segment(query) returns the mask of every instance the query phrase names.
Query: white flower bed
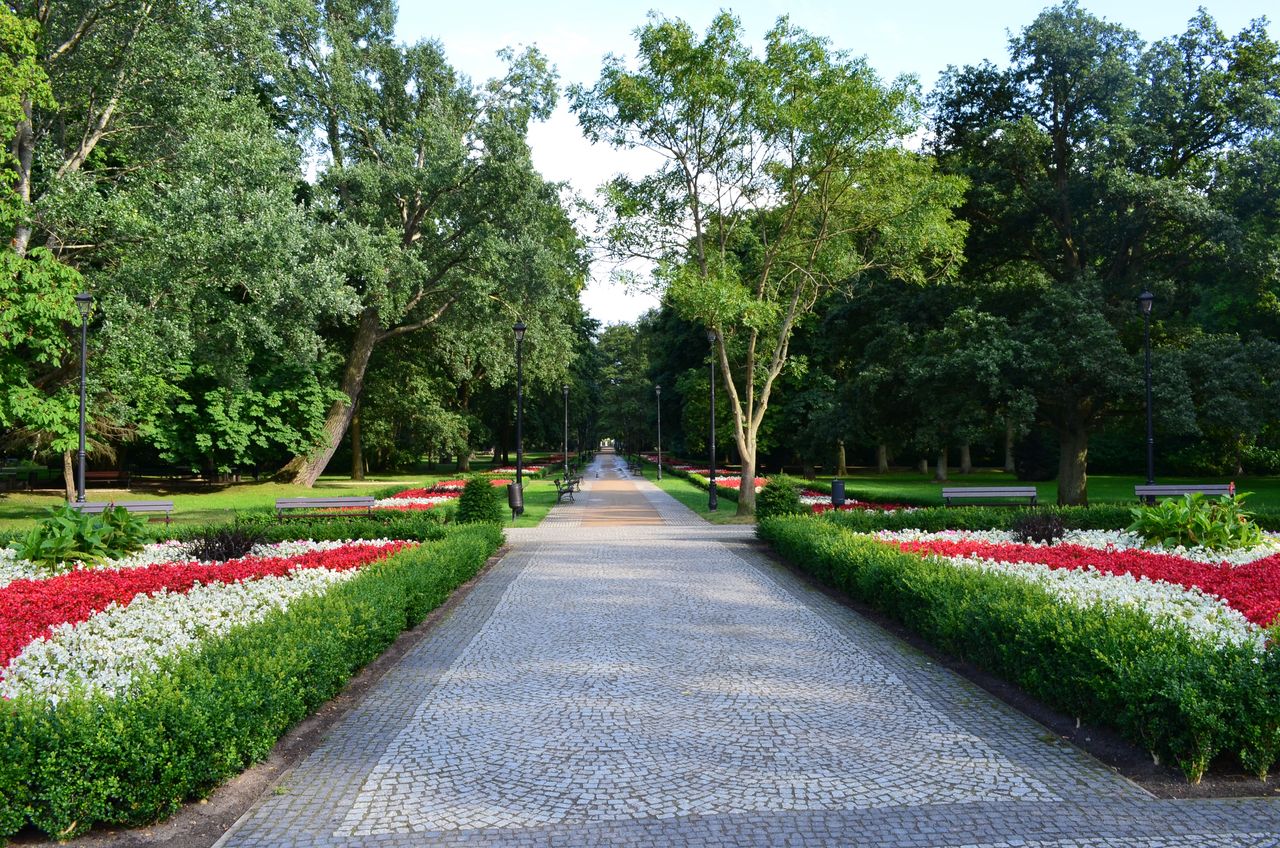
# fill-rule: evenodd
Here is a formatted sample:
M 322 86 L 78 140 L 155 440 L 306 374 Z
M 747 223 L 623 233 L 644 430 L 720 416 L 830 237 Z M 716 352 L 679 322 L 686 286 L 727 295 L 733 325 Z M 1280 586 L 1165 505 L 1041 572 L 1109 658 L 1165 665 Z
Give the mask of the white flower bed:
M 1141 536 L 1125 531 L 1085 530 L 1068 530 L 1058 544 L 1070 544 L 1102 550 L 1143 550 L 1150 553 L 1174 555 L 1193 561 L 1212 564 L 1242 565 L 1280 553 L 1280 537 L 1268 533 L 1263 544 L 1250 549 L 1230 551 L 1214 551 L 1201 548 L 1146 546 Z M 910 529 L 898 531 L 878 531 L 870 535 L 885 541 L 970 541 L 994 544 L 1015 544 L 1013 534 L 1007 531 L 995 530 L 978 531 L 962 530 L 931 532 Z M 1051 547 L 1042 543 L 1029 542 L 1023 543 L 1034 547 Z
M 437 496 L 392 497 L 375 500 L 374 508 L 384 507 L 403 507 L 407 505 L 418 505 L 426 507 L 432 507 L 457 500 L 456 496 L 441 495 Z

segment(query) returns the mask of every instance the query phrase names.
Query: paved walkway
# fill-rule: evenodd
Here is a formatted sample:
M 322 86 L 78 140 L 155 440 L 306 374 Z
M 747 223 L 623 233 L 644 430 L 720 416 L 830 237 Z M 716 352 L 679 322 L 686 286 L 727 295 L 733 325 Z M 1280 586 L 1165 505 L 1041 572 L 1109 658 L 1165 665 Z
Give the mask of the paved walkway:
M 558 506 L 538 529 L 509 531 L 512 550 L 428 637 L 383 679 L 320 747 L 218 843 L 231 846 L 835 845 L 852 846 L 1042 846 L 1046 848 L 1280 846 L 1280 801 L 1158 801 L 1047 731 L 798 581 L 752 549 L 749 528 L 710 525 L 646 481 L 631 481 L 608 453 L 590 470 L 577 503 Z

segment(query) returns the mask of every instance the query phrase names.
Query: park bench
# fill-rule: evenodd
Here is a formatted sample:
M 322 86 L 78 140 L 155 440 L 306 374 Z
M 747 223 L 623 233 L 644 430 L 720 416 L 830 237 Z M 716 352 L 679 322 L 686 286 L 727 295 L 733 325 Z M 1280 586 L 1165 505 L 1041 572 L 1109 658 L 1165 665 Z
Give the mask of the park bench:
M 948 507 L 956 505 L 953 501 L 991 501 L 980 505 L 1025 505 L 1033 507 L 1037 505 L 1037 489 L 1033 486 L 999 486 L 997 487 L 977 487 L 945 488 L 941 491 L 944 503 Z
M 371 515 L 375 502 L 375 498 L 371 496 L 354 496 L 350 497 L 314 498 L 280 498 L 275 501 L 275 507 L 279 521 L 284 519 L 286 512 L 301 512 L 308 513 L 331 510 L 353 510 L 364 509 L 366 515 Z
M 85 471 L 85 484 L 87 485 L 91 482 L 118 483 L 128 490 L 131 482 L 130 472 L 126 470 L 106 470 L 102 471 Z
M 1225 496 L 1234 495 L 1234 484 L 1193 484 L 1171 485 L 1152 485 L 1140 484 L 1135 486 L 1135 495 L 1141 502 L 1152 503 L 1161 498 L 1170 497 L 1179 497 L 1189 494 L 1200 494 L 1208 496 Z
M 555 478 L 553 482 L 557 491 L 557 504 L 566 497 L 572 502 L 575 502 L 573 496 L 574 486 L 572 481 L 566 481 L 563 485 L 559 478 Z
M 101 514 L 109 508 L 117 507 L 122 508 L 131 514 L 140 514 L 163 513 L 166 524 L 170 523 L 174 502 L 170 500 L 151 500 L 145 501 L 82 502 L 84 503 L 71 502 L 69 506 L 74 510 L 87 514 Z
M 28 491 L 34 488 L 38 473 L 26 469 L 12 468 L 1 468 L 0 473 L 0 493 L 25 487 Z

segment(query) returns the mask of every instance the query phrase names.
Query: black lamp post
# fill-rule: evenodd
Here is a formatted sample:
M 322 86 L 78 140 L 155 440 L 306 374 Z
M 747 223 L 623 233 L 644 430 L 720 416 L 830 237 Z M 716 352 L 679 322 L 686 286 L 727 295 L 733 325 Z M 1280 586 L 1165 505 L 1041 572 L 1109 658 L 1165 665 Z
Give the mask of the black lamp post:
M 518 511 L 522 514 L 523 510 L 522 493 L 523 448 L 522 437 L 523 402 L 522 363 L 522 346 L 527 327 L 522 321 L 518 320 L 513 329 L 517 346 L 516 350 L 517 370 L 517 387 L 516 446 L 517 456 L 515 485 L 521 495 L 521 499 Z
M 661 431 L 661 386 L 656 384 L 655 391 L 657 402 L 657 450 L 658 454 L 657 471 L 657 480 L 662 480 L 662 454 Z
M 711 350 L 710 377 L 710 420 L 709 443 L 709 484 L 708 511 L 714 511 L 718 510 L 718 500 L 715 471 L 716 457 L 716 441 L 715 389 L 716 375 L 715 365 L 717 333 L 713 330 L 708 330 L 707 336 Z
M 568 429 L 569 423 L 568 403 L 569 395 L 569 385 L 566 383 L 562 385 L 564 405 L 564 453 L 563 457 L 564 471 L 564 479 L 568 484 L 569 476 L 569 461 L 568 457 L 569 449 Z
M 93 300 L 92 295 L 82 292 L 74 297 L 82 320 L 81 333 L 80 384 L 78 468 L 76 502 L 85 503 L 86 451 L 86 391 L 87 369 L 87 323 Z
M 1147 485 L 1154 484 L 1154 445 L 1153 422 L 1153 401 L 1151 369 L 1150 316 L 1155 296 L 1149 291 L 1144 291 L 1137 298 L 1139 302 L 1144 322 L 1145 384 L 1146 406 L 1146 419 Z

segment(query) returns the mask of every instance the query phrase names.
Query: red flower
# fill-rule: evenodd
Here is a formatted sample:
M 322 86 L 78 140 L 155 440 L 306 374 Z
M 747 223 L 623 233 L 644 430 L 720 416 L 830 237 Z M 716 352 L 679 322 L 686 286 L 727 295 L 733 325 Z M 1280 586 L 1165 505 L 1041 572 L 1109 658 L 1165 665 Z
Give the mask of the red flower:
M 385 558 L 413 544 L 409 542 L 395 542 L 389 545 L 354 543 L 336 549 L 314 551 L 288 557 L 246 557 L 217 564 L 172 563 L 114 570 L 81 570 L 44 579 L 17 580 L 0 590 L 0 668 L 4 667 L 32 641 L 46 634 L 51 628 L 64 623 L 80 623 L 113 603 L 125 606 L 138 594 L 153 595 L 163 590 L 184 594 L 196 584 L 229 583 L 271 576 L 284 576 L 296 569 L 323 568 L 342 571 L 357 568 Z
M 1009 563 L 1022 562 L 1043 564 L 1052 568 L 1079 569 L 1092 568 L 1103 573 L 1158 580 L 1188 588 L 1196 588 L 1221 598 L 1255 624 L 1268 626 L 1280 616 L 1280 553 L 1242 565 L 1224 563 L 1208 564 L 1173 555 L 1133 549 L 1100 549 L 1070 544 L 1041 547 L 1013 543 L 995 544 L 981 542 L 932 540 L 928 541 L 895 542 L 902 550 L 923 554 L 936 554 L 946 557 L 975 557 Z

